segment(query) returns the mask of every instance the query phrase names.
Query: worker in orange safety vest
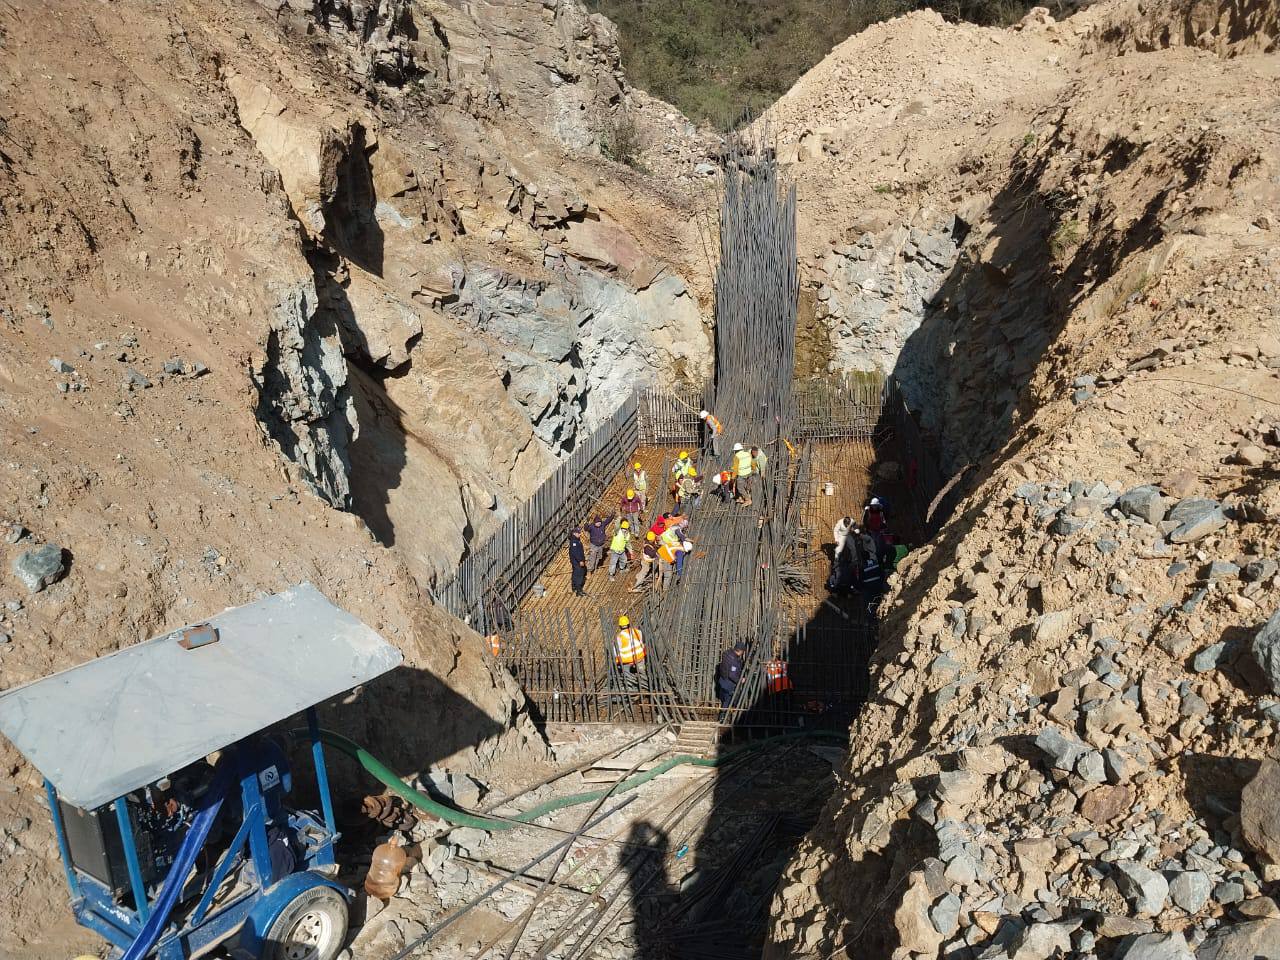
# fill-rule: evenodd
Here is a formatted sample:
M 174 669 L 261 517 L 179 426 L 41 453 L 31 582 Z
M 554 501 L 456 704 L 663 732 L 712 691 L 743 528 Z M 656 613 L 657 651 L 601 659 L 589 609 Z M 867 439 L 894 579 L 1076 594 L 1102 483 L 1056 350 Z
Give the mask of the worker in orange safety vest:
M 618 619 L 619 629 L 615 639 L 615 661 L 618 667 L 624 689 L 631 690 L 639 690 L 640 678 L 644 675 L 646 654 L 643 632 L 639 627 L 632 627 L 629 618 L 625 614 Z
M 720 438 L 723 433 L 723 426 L 717 418 L 706 410 L 701 410 L 699 416 L 706 427 L 707 444 L 713 457 L 720 457 Z

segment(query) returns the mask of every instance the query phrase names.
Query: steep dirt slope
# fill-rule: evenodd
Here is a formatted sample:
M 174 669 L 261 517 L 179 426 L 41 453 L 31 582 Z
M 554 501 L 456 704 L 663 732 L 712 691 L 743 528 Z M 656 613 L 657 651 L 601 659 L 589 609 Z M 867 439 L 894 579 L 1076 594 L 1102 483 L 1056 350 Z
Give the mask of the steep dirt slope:
M 875 71 L 920 78 L 894 94 L 867 93 L 869 105 L 830 141 L 865 151 L 843 196 L 883 207 L 880 224 L 828 207 L 807 222 L 812 251 L 832 245 L 814 285 L 839 308 L 827 332 L 856 341 L 841 362 L 873 361 L 899 373 L 925 423 L 936 430 L 946 466 L 960 471 L 962 499 L 934 542 L 912 555 L 892 590 L 873 668 L 873 697 L 852 731 L 850 761 L 825 818 L 790 869 L 776 901 L 771 956 L 1267 956 L 1280 938 L 1280 853 L 1265 825 L 1275 821 L 1274 754 L 1280 738 L 1276 644 L 1280 547 L 1280 341 L 1277 337 L 1280 65 L 1274 55 L 1275 7 L 1128 7 L 1104 4 L 1059 25 L 1037 12 L 1012 33 L 930 25 L 919 15 L 878 27 L 838 49 L 819 70 L 860 72 L 859 51 L 876 58 Z M 800 145 L 797 171 L 836 160 L 803 145 L 842 105 L 813 116 L 784 99 L 775 122 Z M 913 182 L 893 182 L 873 149 L 884 110 L 900 109 L 889 143 L 917 136 L 931 147 L 902 157 Z M 964 64 L 1001 59 L 996 74 L 963 69 L 943 51 L 965 50 Z M 944 106 L 931 121 L 902 105 L 925 97 Z M 791 95 L 813 102 L 807 79 Z

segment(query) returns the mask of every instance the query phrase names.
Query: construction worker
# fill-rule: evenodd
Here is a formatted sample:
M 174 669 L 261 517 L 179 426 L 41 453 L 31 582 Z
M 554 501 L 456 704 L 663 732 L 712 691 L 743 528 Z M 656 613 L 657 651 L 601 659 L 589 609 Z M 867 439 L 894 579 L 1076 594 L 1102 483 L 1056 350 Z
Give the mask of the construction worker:
M 641 513 L 647 509 L 647 498 L 648 482 L 647 473 L 640 462 L 636 461 L 633 466 L 629 480 L 630 485 L 634 490 L 641 503 Z
M 720 438 L 723 433 L 723 428 L 720 421 L 706 410 L 700 410 L 699 417 L 706 426 L 707 445 L 712 456 L 718 458 L 720 454 Z
M 681 548 L 677 539 L 667 537 L 665 533 L 658 539 L 657 555 L 659 568 L 657 586 L 662 590 L 666 590 L 669 585 L 677 559 L 677 553 Z
M 728 504 L 734 494 L 733 475 L 730 471 L 722 471 L 713 475 L 711 479 L 712 490 L 720 496 L 723 503 Z
M 739 503 L 746 506 L 751 506 L 752 482 L 753 478 L 752 457 L 749 451 L 745 450 L 741 443 L 734 443 L 733 470 L 735 478 L 736 495 Z
M 577 596 L 587 596 L 584 589 L 587 573 L 585 552 L 581 539 L 581 528 L 575 526 L 568 534 L 568 552 L 571 570 L 572 591 Z
M 768 461 L 766 454 L 757 446 L 751 446 L 750 451 L 752 462 L 753 473 L 754 475 L 763 477 Z
M 679 482 L 684 476 L 694 465 L 687 451 L 682 450 L 672 465 L 670 473 L 671 475 L 671 487 L 670 492 L 674 495 Z
M 879 497 L 872 497 L 864 509 L 863 524 L 864 529 L 873 534 L 883 531 L 886 526 L 886 519 L 884 503 Z
M 686 558 L 691 555 L 693 548 L 693 542 L 686 540 L 682 540 L 680 547 L 676 554 L 676 562 L 675 573 L 677 577 L 681 576 L 683 572 L 683 566 Z
M 630 522 L 622 519 L 610 542 L 610 560 L 608 573 L 609 579 L 613 579 L 618 569 L 626 569 L 629 554 L 630 534 Z
M 725 651 L 718 668 L 716 681 L 721 707 L 727 709 L 732 700 L 738 684 L 742 676 L 747 646 L 745 640 L 737 640 L 731 649 Z
M 589 545 L 587 565 L 587 573 L 594 572 L 602 564 L 608 538 L 608 529 L 613 519 L 596 515 L 587 526 Z
M 615 639 L 615 661 L 619 669 L 624 689 L 631 690 L 639 690 L 640 678 L 644 674 L 646 653 L 643 632 L 637 627 L 631 627 L 629 618 L 624 615 L 618 618 L 619 629 Z
M 834 546 L 834 552 L 833 557 L 835 562 L 839 561 L 841 554 L 845 552 L 848 535 L 855 529 L 852 517 L 846 516 L 837 521 L 833 528 Z
M 658 558 L 658 542 L 656 534 L 651 530 L 645 534 L 645 542 L 640 555 L 641 566 L 636 576 L 630 592 L 640 592 L 643 585 L 647 579 L 652 567 Z
M 688 509 L 696 508 L 702 492 L 701 482 L 698 476 L 696 468 L 691 467 L 687 474 L 678 481 L 675 496 L 677 504 Z
M 638 524 L 644 505 L 634 488 L 628 488 L 620 502 L 620 513 L 622 517 L 629 521 L 634 525 Z

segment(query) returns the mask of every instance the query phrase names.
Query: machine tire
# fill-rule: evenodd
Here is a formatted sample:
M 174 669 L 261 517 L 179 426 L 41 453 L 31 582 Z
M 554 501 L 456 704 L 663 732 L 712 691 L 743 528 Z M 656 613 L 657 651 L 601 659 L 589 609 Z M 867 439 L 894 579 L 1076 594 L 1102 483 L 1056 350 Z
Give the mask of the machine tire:
M 334 960 L 344 947 L 348 926 L 348 908 L 345 899 L 330 886 L 319 885 L 308 889 L 291 900 L 272 923 L 265 938 L 263 960 Z

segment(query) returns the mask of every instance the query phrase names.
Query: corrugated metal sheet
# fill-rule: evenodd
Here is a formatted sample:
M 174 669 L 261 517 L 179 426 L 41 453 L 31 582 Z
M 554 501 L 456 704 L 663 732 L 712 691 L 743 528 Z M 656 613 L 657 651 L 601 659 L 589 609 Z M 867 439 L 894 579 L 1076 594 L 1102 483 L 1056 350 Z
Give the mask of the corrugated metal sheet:
M 82 808 L 94 808 L 292 715 L 389 671 L 401 662 L 402 655 L 363 622 L 330 602 L 309 583 L 223 613 L 206 621 L 219 630 L 219 642 L 191 650 L 181 648 L 179 630 L 0 694 L 0 730 L 68 801 Z

